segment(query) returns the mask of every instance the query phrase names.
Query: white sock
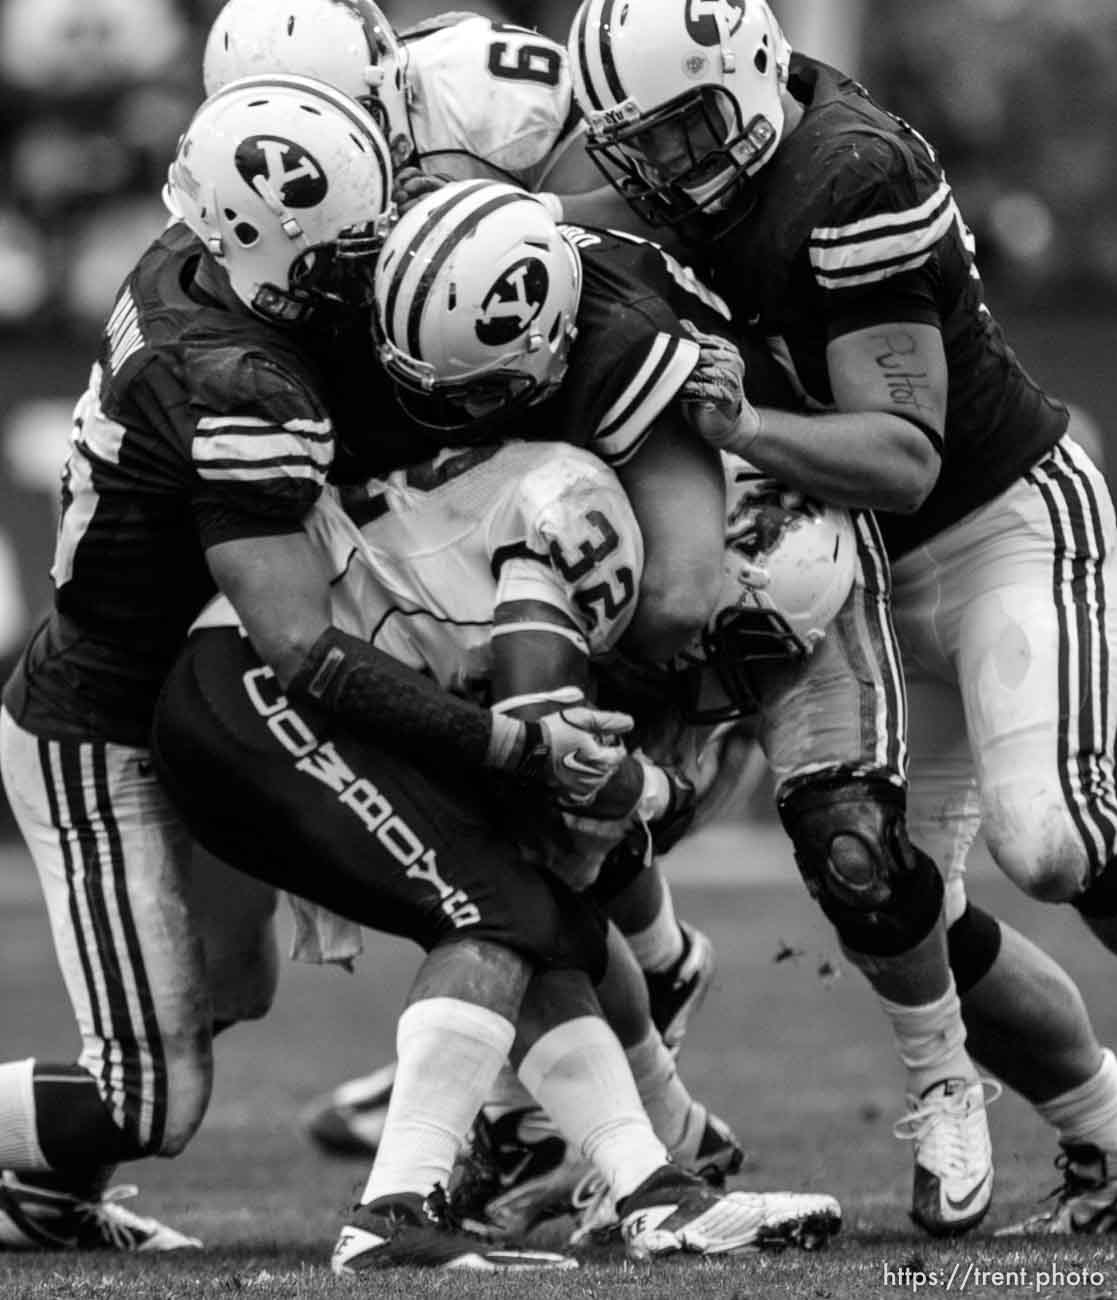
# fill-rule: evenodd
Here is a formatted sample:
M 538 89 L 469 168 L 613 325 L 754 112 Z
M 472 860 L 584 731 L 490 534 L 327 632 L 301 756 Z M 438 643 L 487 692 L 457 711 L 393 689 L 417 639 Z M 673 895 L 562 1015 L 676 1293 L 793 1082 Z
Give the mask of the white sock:
M 642 971 L 650 973 L 662 972 L 669 969 L 682 957 L 685 946 L 685 940 L 679 925 L 668 883 L 663 879 L 662 884 L 663 896 L 660 908 L 651 924 L 639 931 L 624 935 Z
M 917 1006 L 904 1006 L 879 996 L 880 1004 L 891 1024 L 899 1055 L 908 1071 L 908 1092 L 917 1097 L 933 1084 L 947 1078 L 976 1079 L 977 1072 L 965 1049 L 965 1031 L 956 989 L 952 978 L 947 992 L 933 1002 Z
M 491 1091 L 485 1102 L 484 1109 L 487 1117 L 495 1120 L 513 1111 L 536 1108 L 536 1101 L 527 1090 L 511 1066 L 506 1062 L 503 1066 Z
M 695 1152 L 682 1149 L 693 1146 L 694 1114 L 696 1109 L 703 1111 L 698 1133 L 705 1124 L 705 1110 L 693 1100 L 678 1074 L 675 1061 L 658 1031 L 650 1027 L 647 1036 L 639 1043 L 626 1049 L 626 1055 L 641 1101 L 656 1135 L 665 1145 L 673 1158 L 685 1164 Z
M 0 1169 L 12 1169 L 18 1171 L 47 1171 L 51 1169 L 38 1144 L 33 1078 L 34 1058 L 0 1064 Z
M 543 1034 L 526 1054 L 519 1068 L 520 1078 L 552 1118 L 565 1139 L 583 1154 L 606 1180 L 615 1199 L 628 1195 L 649 1175 L 669 1161 L 665 1146 L 656 1136 L 642 1105 L 621 1043 L 600 1017 L 584 1016 L 566 1022 Z
M 459 1147 L 490 1090 L 511 1047 L 515 1031 L 511 1022 L 493 1011 L 456 998 L 436 997 L 415 1002 L 402 1013 L 397 1028 L 397 1073 L 376 1158 L 361 1200 L 363 1204 L 385 1195 L 412 1192 L 427 1196 L 438 1182 L 446 1186 Z
M 1036 1105 L 1037 1112 L 1056 1129 L 1060 1143 L 1090 1143 L 1109 1153 L 1117 1153 L 1117 1060 L 1108 1048 L 1103 1051 L 1102 1062 L 1096 1073 L 1085 1082 L 1052 1099 Z

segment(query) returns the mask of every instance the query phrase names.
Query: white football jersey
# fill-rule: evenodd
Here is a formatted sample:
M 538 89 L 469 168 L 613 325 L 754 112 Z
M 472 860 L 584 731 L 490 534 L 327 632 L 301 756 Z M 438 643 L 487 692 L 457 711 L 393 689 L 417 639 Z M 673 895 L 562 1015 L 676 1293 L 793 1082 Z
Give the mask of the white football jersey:
M 566 444 L 514 442 L 492 447 L 445 451 L 435 462 L 354 488 L 326 490 L 304 525 L 326 559 L 331 574 L 334 623 L 416 669 L 429 671 L 444 688 L 485 699 L 494 636 L 535 628 L 563 635 L 590 657 L 612 649 L 632 618 L 642 571 L 643 542 L 635 517 L 616 476 L 598 458 Z
M 544 173 L 551 152 L 573 125 L 571 85 L 565 49 L 530 29 L 498 23 L 477 15 L 467 15 L 446 26 L 426 29 L 402 37 L 408 53 L 408 77 L 411 87 L 411 125 L 418 151 L 427 169 L 453 179 L 505 179 L 532 191 Z

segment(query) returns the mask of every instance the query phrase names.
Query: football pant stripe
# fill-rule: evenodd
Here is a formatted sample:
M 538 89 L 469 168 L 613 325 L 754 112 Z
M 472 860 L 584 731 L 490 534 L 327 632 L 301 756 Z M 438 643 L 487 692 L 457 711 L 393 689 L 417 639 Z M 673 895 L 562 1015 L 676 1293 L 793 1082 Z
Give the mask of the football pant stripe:
M 1100 503 L 1093 483 L 1067 445 L 1056 446 L 1051 457 L 1061 473 L 1064 493 L 1073 504 L 1069 512 L 1076 548 L 1070 603 L 1078 640 L 1079 699 L 1089 699 L 1089 712 L 1081 711 L 1077 720 L 1080 729 L 1084 720 L 1090 725 L 1086 736 L 1079 732 L 1074 776 L 1085 814 L 1091 818 L 1104 846 L 1100 869 L 1112 859 L 1117 842 L 1117 793 L 1114 788 L 1113 762 L 1109 713 L 1109 644 L 1106 625 L 1107 608 L 1103 568 L 1106 546 Z
M 490 182 L 478 181 L 461 190 L 448 200 L 435 205 L 408 245 L 398 254 L 394 273 L 385 298 L 382 317 L 385 329 L 391 337 L 399 338 L 394 322 L 397 301 L 404 281 L 425 240 L 443 218 Z
M 908 758 L 907 735 L 908 724 L 906 688 L 901 659 L 891 615 L 891 575 L 884 544 L 874 515 L 868 511 L 857 511 L 853 513 L 859 567 L 864 582 L 853 589 L 862 592 L 860 611 L 871 656 L 870 671 L 864 680 L 871 680 L 874 685 L 866 687 L 868 698 L 863 707 L 863 725 L 872 727 L 876 745 L 876 760 L 879 766 L 906 781 Z
M 1097 705 L 1096 696 L 1097 675 L 1091 672 L 1092 649 L 1090 615 L 1086 608 L 1077 608 L 1080 595 L 1084 606 L 1089 600 L 1085 569 L 1091 546 L 1081 502 L 1065 466 L 1055 456 L 1028 473 L 1028 479 L 1037 487 L 1046 506 L 1055 543 L 1052 582 L 1059 634 L 1058 667 L 1058 707 L 1060 722 L 1056 750 L 1058 776 L 1066 807 L 1084 845 L 1092 879 L 1112 854 L 1112 826 L 1102 825 L 1083 785 L 1089 750 L 1095 746 Z
M 131 1068 L 139 1072 L 137 1096 L 142 1143 L 158 1151 L 162 1144 L 166 1120 L 167 1098 L 167 1066 L 158 1019 L 129 896 L 123 842 L 110 798 L 106 749 L 102 746 L 92 746 L 93 783 L 97 821 L 104 829 L 115 902 L 115 914 L 123 942 L 121 950 L 123 971 L 130 977 L 124 989 L 132 1006 L 129 1025 L 139 1022 L 143 1027 L 141 1043 L 132 1034 L 128 1042 L 133 1054 Z
M 83 785 L 83 760 L 91 746 L 85 743 L 60 742 L 58 750 L 62 792 L 64 825 L 77 844 L 81 864 L 75 878 L 85 910 L 87 944 L 102 977 L 100 990 L 102 1054 L 101 1090 L 118 1126 L 133 1140 L 139 1140 L 138 1109 L 125 1088 L 127 1046 L 134 1036 L 126 1000 L 122 997 L 123 979 L 102 885 L 102 867 L 98 837 L 87 812 Z
M 104 1008 L 105 983 L 96 947 L 95 934 L 89 914 L 80 870 L 75 858 L 72 824 L 59 751 L 66 742 L 52 741 L 39 737 L 38 751 L 51 824 L 57 829 L 66 878 L 69 914 L 94 1032 L 101 1044 L 100 1091 L 108 1105 L 112 1096 L 107 1055 L 106 1014 Z M 118 1126 L 123 1119 L 118 1106 L 111 1105 Z M 64 799 L 66 804 L 65 819 L 61 810 Z
M 412 296 L 407 326 L 407 352 L 414 358 L 420 358 L 420 329 L 430 290 L 439 272 L 454 251 L 476 228 L 488 215 L 510 205 L 518 203 L 526 196 L 522 193 L 502 193 L 486 201 L 448 232 L 442 243 L 423 268 Z

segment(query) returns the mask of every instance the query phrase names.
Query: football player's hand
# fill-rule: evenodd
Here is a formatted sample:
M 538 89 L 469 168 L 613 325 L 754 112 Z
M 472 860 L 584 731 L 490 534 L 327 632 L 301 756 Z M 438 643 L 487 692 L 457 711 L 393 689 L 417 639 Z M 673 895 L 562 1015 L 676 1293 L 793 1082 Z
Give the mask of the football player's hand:
M 430 174 L 415 166 L 408 166 L 401 169 L 396 173 L 393 187 L 392 198 L 401 215 L 405 213 L 420 200 L 429 194 L 434 193 L 449 182 L 446 178 Z
M 742 441 L 750 438 L 759 429 L 759 417 L 747 399 L 744 390 L 745 362 L 735 345 L 721 336 L 702 332 L 691 321 L 682 321 L 683 329 L 699 344 L 700 352 L 697 364 L 680 391 L 683 413 L 688 422 L 704 441 L 720 450 L 738 450 Z
M 628 714 L 598 710 L 585 705 L 577 705 L 559 710 L 537 720 L 542 732 L 544 753 L 540 756 L 543 780 L 557 792 L 564 803 L 578 807 L 591 801 L 624 761 L 627 753 L 621 737 L 633 728 L 633 720 Z

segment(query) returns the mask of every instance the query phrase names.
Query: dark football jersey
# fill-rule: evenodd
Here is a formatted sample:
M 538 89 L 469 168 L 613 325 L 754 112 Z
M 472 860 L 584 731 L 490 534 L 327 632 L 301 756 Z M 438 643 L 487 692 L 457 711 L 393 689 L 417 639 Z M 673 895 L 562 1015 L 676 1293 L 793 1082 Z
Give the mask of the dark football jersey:
M 789 88 L 805 109 L 802 120 L 750 186 L 748 217 L 706 246 L 702 263 L 707 279 L 742 320 L 755 319 L 762 333 L 783 339 L 805 392 L 821 403 L 832 402 L 825 355 L 828 342 L 842 334 L 892 322 L 928 323 L 941 330 L 948 365 L 949 391 L 943 458 L 938 483 L 915 515 L 879 517 L 890 552 L 895 558 L 937 533 L 1005 489 L 1064 433 L 1068 417 L 1064 406 L 1043 392 L 1022 368 L 984 302 L 982 284 L 974 263 L 974 246 L 934 152 L 916 131 L 875 104 L 860 85 L 825 65 L 797 54 L 792 60 Z
M 206 548 L 230 539 L 295 532 L 320 491 L 333 457 L 334 435 L 318 372 L 296 351 L 286 333 L 244 311 L 187 292 L 202 249 L 181 225 L 171 227 L 147 249 L 118 295 L 87 390 L 77 405 L 70 456 L 63 472 L 62 508 L 53 567 L 54 611 L 32 640 L 4 696 L 17 721 L 40 735 L 93 737 L 144 745 L 155 695 L 192 621 L 215 589 L 203 556 Z
M 697 278 L 693 271 L 652 242 L 619 232 L 568 226 L 563 228 L 581 253 L 584 286 L 577 316 L 578 335 L 570 351 L 568 370 L 559 393 L 532 411 L 522 436 L 568 441 L 588 448 L 615 467 L 623 464 L 637 453 L 655 419 L 677 395 L 697 362 L 698 346 L 682 326 L 687 320 L 706 333 L 718 333 L 736 340 L 745 352 L 752 400 L 771 403 L 789 395 L 784 377 L 759 339 L 753 350 L 734 328 L 728 305 Z

